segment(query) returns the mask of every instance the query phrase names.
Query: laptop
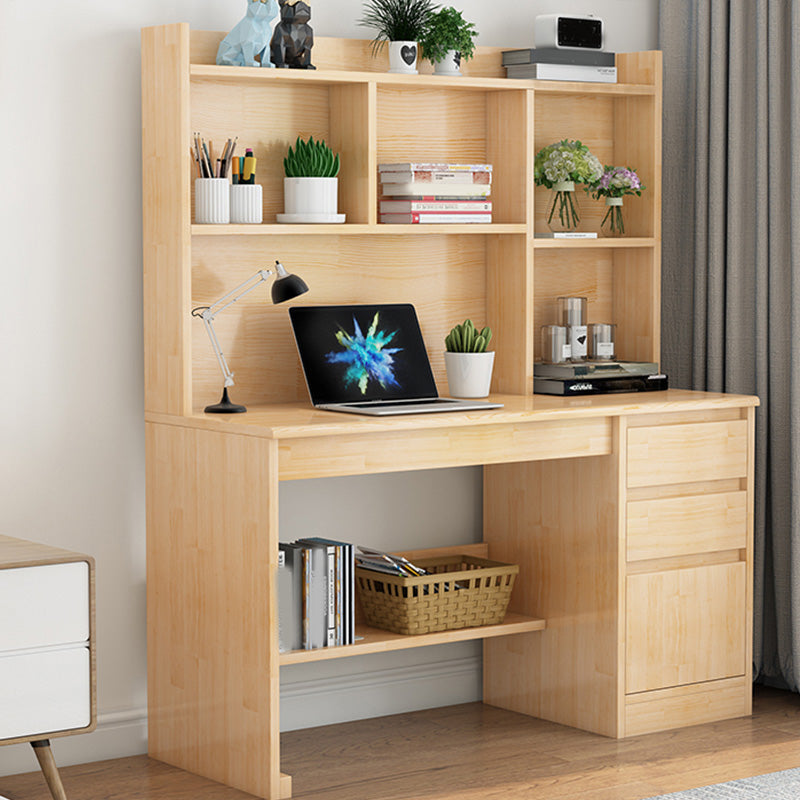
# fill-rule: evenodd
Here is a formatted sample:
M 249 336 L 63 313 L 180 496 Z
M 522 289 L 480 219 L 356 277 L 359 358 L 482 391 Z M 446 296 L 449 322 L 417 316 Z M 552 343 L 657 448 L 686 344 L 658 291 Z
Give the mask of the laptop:
M 291 323 L 312 404 L 319 409 L 376 416 L 501 408 L 502 404 L 484 401 L 439 397 L 414 307 L 410 304 L 377 304 L 373 305 L 296 306 L 289 309 Z

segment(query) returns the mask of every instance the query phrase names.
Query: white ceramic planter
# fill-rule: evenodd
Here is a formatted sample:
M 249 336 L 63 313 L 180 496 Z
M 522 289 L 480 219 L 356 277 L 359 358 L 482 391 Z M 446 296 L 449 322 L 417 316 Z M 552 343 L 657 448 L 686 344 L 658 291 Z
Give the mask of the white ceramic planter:
M 226 178 L 197 178 L 195 182 L 195 222 L 199 224 L 226 224 L 230 222 L 230 210 L 229 183 Z
M 278 222 L 299 223 L 309 222 L 326 223 L 343 223 L 346 215 L 337 213 L 338 205 L 338 177 L 286 177 L 284 181 L 284 205 L 285 213 L 277 215 Z
M 393 41 L 389 43 L 389 72 L 401 74 L 418 74 L 417 66 L 418 46 L 416 41 Z
M 450 396 L 461 398 L 475 398 L 486 397 L 490 392 L 491 381 L 495 351 L 480 353 L 445 352 L 445 362 Z
M 434 62 L 434 74 L 445 76 L 461 76 L 462 74 L 460 70 L 461 56 L 459 52 L 455 50 L 448 50 L 444 59 L 440 61 Z
M 260 224 L 263 219 L 262 188 L 261 184 L 231 184 L 230 189 L 230 223 Z

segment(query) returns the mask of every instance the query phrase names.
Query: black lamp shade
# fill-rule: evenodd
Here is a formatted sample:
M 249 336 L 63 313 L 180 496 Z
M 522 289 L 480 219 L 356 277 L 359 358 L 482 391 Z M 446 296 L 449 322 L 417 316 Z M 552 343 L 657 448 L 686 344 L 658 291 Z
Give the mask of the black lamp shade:
M 307 292 L 309 288 L 304 281 L 299 277 L 293 274 L 288 274 L 277 279 L 272 283 L 271 292 L 271 296 L 273 304 L 278 304 L 287 301 Z

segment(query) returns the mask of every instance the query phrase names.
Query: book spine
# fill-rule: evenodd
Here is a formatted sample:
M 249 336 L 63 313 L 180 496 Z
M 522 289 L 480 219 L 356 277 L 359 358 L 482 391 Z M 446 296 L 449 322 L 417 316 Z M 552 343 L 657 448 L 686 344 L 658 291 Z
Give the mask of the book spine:
M 614 83 L 618 80 L 616 67 L 599 67 L 580 65 L 569 65 L 538 63 L 526 66 L 507 68 L 507 77 L 512 78 L 523 78 L 543 80 L 571 81 L 582 82 L 601 82 Z
M 410 214 L 381 214 L 381 223 L 398 224 L 426 224 L 449 223 L 491 223 L 491 213 L 485 213 L 472 214 L 468 213 L 412 213 Z
M 477 202 L 476 198 L 488 197 L 488 193 L 482 193 L 479 195 L 428 195 L 405 193 L 396 193 L 392 192 L 391 196 L 394 200 L 384 201 L 381 202 L 394 202 L 398 201 L 411 202 L 443 202 L 448 201 Z M 487 205 L 491 206 L 491 201 L 485 201 Z
M 483 171 L 433 171 L 418 170 L 412 171 L 380 172 L 380 183 L 433 183 L 472 184 L 487 185 L 491 184 L 492 173 Z
M 389 200 L 380 202 L 380 213 L 401 213 L 424 212 L 434 213 L 443 212 L 469 212 L 473 213 L 492 212 L 492 201 L 473 200 L 469 201 L 401 201 Z
M 382 193 L 390 197 L 400 197 L 408 199 L 427 199 L 429 195 L 437 195 L 439 199 L 448 199 L 456 196 L 460 199 L 472 199 L 486 197 L 491 194 L 491 185 L 487 184 L 455 183 L 430 183 L 406 182 L 404 183 L 389 183 L 381 184 Z
M 311 618 L 312 614 L 310 601 L 311 583 L 311 549 L 303 547 L 301 553 L 302 573 L 303 577 L 302 584 L 303 591 L 302 602 L 302 638 L 303 648 L 307 650 L 312 649 L 311 626 Z
M 470 164 L 441 162 L 435 163 L 407 162 L 398 162 L 396 163 L 383 163 L 378 166 L 379 172 L 403 172 L 419 170 L 430 171 L 447 171 L 492 172 L 492 164 Z
M 327 627 L 326 646 L 336 646 L 337 642 L 336 607 L 336 568 L 335 547 L 328 546 L 326 555 L 327 571 L 327 578 L 326 582 L 327 594 Z

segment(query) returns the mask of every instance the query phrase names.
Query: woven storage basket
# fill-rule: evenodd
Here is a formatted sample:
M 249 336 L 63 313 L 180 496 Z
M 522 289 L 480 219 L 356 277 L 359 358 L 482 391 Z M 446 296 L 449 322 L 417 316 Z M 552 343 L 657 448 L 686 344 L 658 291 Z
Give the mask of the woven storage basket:
M 415 564 L 426 569 L 431 574 L 417 577 L 405 577 L 389 575 L 358 567 L 356 573 L 359 596 L 366 621 L 370 626 L 402 634 L 420 634 L 468 627 L 497 624 L 503 620 L 519 567 L 466 555 L 455 555 L 438 558 L 414 559 Z

